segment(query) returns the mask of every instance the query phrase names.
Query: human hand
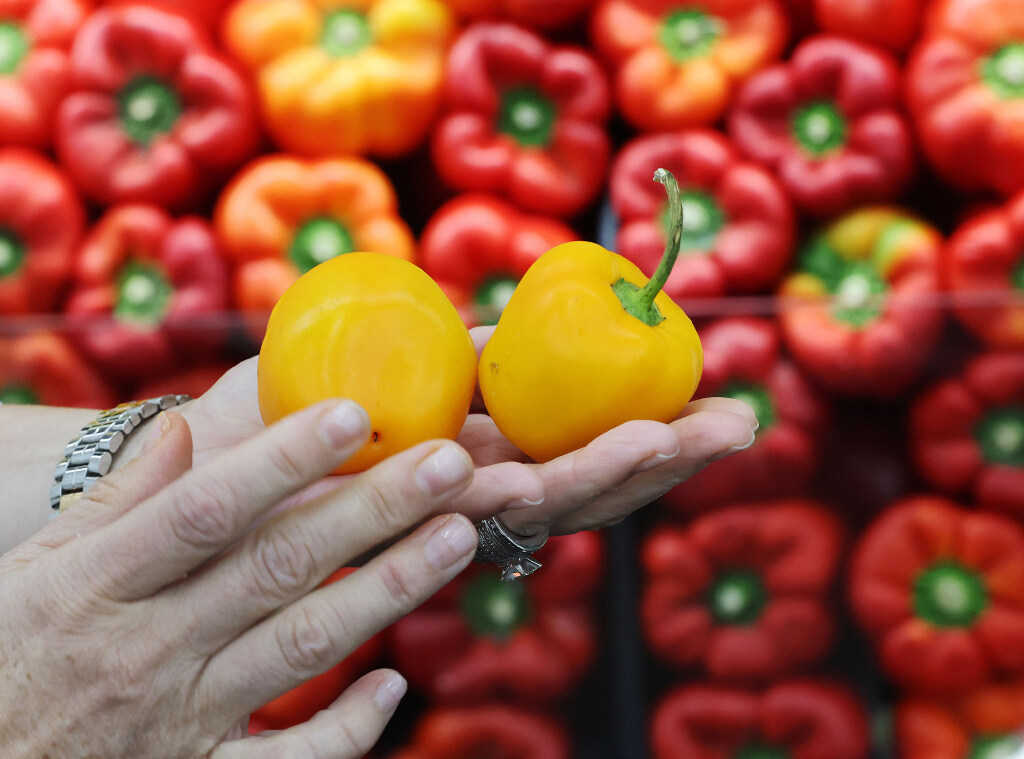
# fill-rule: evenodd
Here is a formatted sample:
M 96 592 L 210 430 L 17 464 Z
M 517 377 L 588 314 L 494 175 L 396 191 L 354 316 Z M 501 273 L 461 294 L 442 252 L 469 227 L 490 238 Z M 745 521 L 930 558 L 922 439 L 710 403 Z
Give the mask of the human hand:
M 135 759 L 352 758 L 363 756 L 377 739 L 406 688 L 399 674 L 384 669 L 365 676 L 309 722 L 267 737 L 246 737 L 241 727 L 252 710 L 337 663 L 366 639 L 422 602 L 469 564 L 477 541 L 472 525 L 460 515 L 436 517 L 341 581 L 316 589 L 333 570 L 436 513 L 466 488 L 473 474 L 469 456 L 452 441 L 430 441 L 403 452 L 304 501 L 300 506 L 268 516 L 278 503 L 318 481 L 362 446 L 370 430 L 366 414 L 350 401 L 318 404 L 234 444 L 194 457 L 190 428 L 180 415 L 168 412 L 153 422 L 142 453 L 122 469 L 103 478 L 58 519 L 0 558 L 0 753 L 5 759 L 131 756 Z

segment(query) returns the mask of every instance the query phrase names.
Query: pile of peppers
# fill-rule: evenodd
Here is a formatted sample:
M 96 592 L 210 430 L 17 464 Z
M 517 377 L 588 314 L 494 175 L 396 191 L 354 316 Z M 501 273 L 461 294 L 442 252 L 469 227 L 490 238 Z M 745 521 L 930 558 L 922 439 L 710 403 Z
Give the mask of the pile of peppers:
M 372 755 L 377 759 L 587 759 L 615 755 L 683 759 L 1000 759 L 1024 750 L 1024 10 L 1017 0 L 0 0 L 0 403 L 106 408 L 129 398 L 207 390 L 229 366 L 258 352 L 271 308 L 299 276 L 338 256 L 368 250 L 416 263 L 437 283 L 468 327 L 495 325 L 525 272 L 547 251 L 574 240 L 597 242 L 652 276 L 662 258 L 672 212 L 652 173 L 667 168 L 680 183 L 683 230 L 663 291 L 690 315 L 703 343 L 704 370 L 695 398 L 732 397 L 752 406 L 760 422 L 752 445 L 681 482 L 618 529 L 553 538 L 540 555 L 543 570 L 522 583 L 505 583 L 477 564 L 341 664 L 253 714 L 250 730 L 283 729 L 309 718 L 370 668 L 394 665 L 408 678 L 413 695 Z M 585 376 L 578 398 L 597 398 L 602 376 Z M 567 335 L 558 350 L 610 350 Z

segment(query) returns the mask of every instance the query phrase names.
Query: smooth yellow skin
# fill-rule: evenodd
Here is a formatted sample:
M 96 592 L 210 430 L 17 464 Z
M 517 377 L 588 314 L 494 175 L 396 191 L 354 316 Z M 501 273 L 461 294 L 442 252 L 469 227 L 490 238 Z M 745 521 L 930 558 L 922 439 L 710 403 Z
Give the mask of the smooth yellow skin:
M 661 291 L 654 300 L 665 320 L 653 328 L 626 312 L 610 286 L 622 277 L 641 288 L 648 280 L 632 262 L 591 242 L 570 242 L 549 250 L 529 269 L 516 288 L 480 358 L 478 376 L 484 402 L 499 430 L 516 446 L 537 461 L 546 461 L 586 445 L 599 435 L 629 420 L 646 419 L 668 422 L 677 417 L 696 390 L 704 364 L 699 335 L 683 310 Z
M 361 472 L 383 459 L 423 441 L 439 438 L 454 439 L 464 424 L 476 385 L 476 352 L 469 333 L 452 304 L 429 276 L 410 262 L 384 254 L 355 252 L 333 258 L 307 272 L 287 290 L 273 309 L 258 360 L 258 399 L 263 420 L 268 425 L 291 413 L 328 398 L 345 397 L 360 403 L 370 417 L 373 433 L 364 447 L 335 473 Z

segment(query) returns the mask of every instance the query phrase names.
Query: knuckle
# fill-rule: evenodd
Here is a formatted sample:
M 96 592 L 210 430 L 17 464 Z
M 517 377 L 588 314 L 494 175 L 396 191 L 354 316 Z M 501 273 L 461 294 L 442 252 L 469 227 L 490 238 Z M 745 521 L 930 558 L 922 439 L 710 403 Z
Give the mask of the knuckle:
M 226 481 L 215 484 L 197 478 L 190 484 L 189 488 L 176 499 L 176 508 L 169 525 L 174 538 L 187 545 L 203 548 L 222 545 L 233 537 L 234 527 L 232 516 L 233 511 L 228 504 L 237 503 L 241 498 Z
M 311 610 L 303 608 L 285 617 L 276 628 L 276 641 L 285 665 L 297 676 L 302 679 L 307 679 L 324 671 L 334 664 L 336 645 L 331 631 L 321 618 Z
M 392 535 L 405 529 L 411 520 L 404 507 L 410 504 L 407 500 L 399 497 L 388 488 L 372 478 L 367 478 L 362 487 L 362 498 L 364 505 L 375 520 L 383 534 Z
M 399 603 L 402 607 L 409 608 L 416 606 L 422 601 L 420 587 L 404 572 L 394 560 L 389 560 L 384 562 L 380 570 L 380 579 L 390 597 Z
M 268 457 L 273 470 L 284 482 L 304 482 L 309 476 L 306 472 L 301 459 L 288 450 L 276 447 L 269 450 Z
M 300 535 L 261 532 L 257 538 L 254 550 L 254 563 L 255 579 L 258 590 L 266 596 L 284 601 L 289 600 L 305 591 L 313 585 L 318 572 L 317 560 Z
M 347 748 L 349 753 L 353 756 L 363 756 L 369 752 L 373 747 L 373 741 L 365 731 L 354 729 L 352 725 L 346 720 L 342 720 L 338 725 L 339 737 L 341 744 Z

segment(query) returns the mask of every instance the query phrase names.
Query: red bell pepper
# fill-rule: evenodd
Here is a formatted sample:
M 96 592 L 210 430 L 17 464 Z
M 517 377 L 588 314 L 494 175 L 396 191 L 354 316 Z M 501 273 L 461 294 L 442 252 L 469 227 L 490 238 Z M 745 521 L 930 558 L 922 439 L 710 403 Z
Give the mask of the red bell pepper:
M 665 694 L 655 708 L 651 725 L 651 752 L 654 759 L 866 759 L 869 755 L 869 726 L 863 706 L 849 691 L 840 686 L 818 681 L 791 680 L 775 684 L 762 693 L 711 685 L 694 685 L 679 687 Z
M 857 621 L 874 641 L 881 666 L 897 684 L 925 694 L 965 692 L 997 677 L 1024 676 L 1024 528 L 1004 516 L 967 511 L 939 497 L 921 496 L 900 500 L 870 525 L 855 549 L 850 570 L 851 604 Z
M 740 88 L 728 119 L 728 134 L 742 151 L 774 172 L 802 212 L 816 216 L 833 216 L 861 204 L 891 200 L 900 194 L 914 173 L 915 164 L 911 126 L 900 110 L 899 65 L 891 54 L 836 36 L 819 35 L 801 42 L 786 63 L 776 64 L 754 76 Z
M 930 9 L 923 39 L 913 48 L 907 66 L 907 104 L 917 128 L 921 146 L 928 159 L 944 180 L 962 190 L 993 190 L 1008 195 L 1024 188 L 1024 19 L 1018 0 L 940 0 Z
M 305 722 L 318 712 L 328 707 L 354 682 L 372 669 L 381 656 L 383 645 L 382 637 L 378 635 L 367 640 L 336 666 L 296 687 L 259 708 L 250 716 L 249 729 L 252 734 L 267 729 L 285 729 Z M 335 571 L 320 587 L 333 583 L 354 572 L 355 568 L 346 567 Z
M 231 0 L 100 0 L 107 6 L 124 5 L 147 5 L 188 17 L 214 32 L 218 29 L 221 17 Z
M 574 216 L 595 199 L 603 187 L 610 153 L 610 138 L 605 126 L 610 111 L 610 95 L 605 75 L 596 60 L 581 48 L 554 45 L 530 30 L 509 23 L 477 21 L 461 33 L 449 53 L 444 82 L 444 109 L 432 140 L 432 156 L 441 178 L 457 190 L 495 193 L 505 196 L 523 209 L 560 216 Z
M 657 183 L 650 180 L 659 166 L 672 172 L 682 187 L 683 229 L 679 255 L 663 289 L 673 299 L 722 296 L 727 294 L 761 292 L 774 287 L 790 260 L 796 225 L 792 205 L 775 178 L 765 170 L 742 159 L 728 140 L 720 133 L 703 129 L 638 137 L 626 145 L 613 163 L 609 190 L 612 207 L 619 220 L 615 251 L 637 264 L 647 276 L 652 276 L 664 253 L 667 221 L 665 194 Z
M 564 726 L 553 718 L 522 709 L 493 704 L 461 708 L 441 708 L 428 711 L 418 722 L 407 746 L 390 755 L 387 759 L 569 759 L 572 755 L 569 739 Z
M 83 351 L 99 366 L 125 380 L 150 378 L 173 367 L 181 357 L 196 358 L 221 346 L 227 331 L 221 321 L 228 306 L 229 284 L 228 264 L 217 245 L 208 222 L 198 217 L 172 218 L 166 211 L 152 206 L 126 205 L 113 207 L 97 222 L 78 252 L 72 292 L 65 307 Z
M 753 408 L 759 421 L 754 444 L 748 449 L 734 454 L 701 471 L 663 496 L 662 503 L 683 515 L 722 503 L 796 495 L 802 492 L 816 471 L 830 413 L 827 401 L 794 364 L 783 356 L 779 331 L 771 320 L 758 318 L 733 317 L 716 321 L 701 330 L 705 364 L 696 397 L 726 396 L 744 400 Z
M 1024 729 L 1024 680 L 990 684 L 962 696 L 943 700 L 923 698 L 905 699 L 896 706 L 895 716 L 896 758 L 901 759 L 1006 759 L 1019 755 L 1024 746 L 1021 736 Z
M 76 31 L 90 10 L 84 0 L 0 0 L 0 144 L 44 148 L 50 143 L 57 106 L 70 86 L 69 51 Z
M 615 72 L 615 97 L 620 112 L 630 124 L 644 132 L 667 131 L 714 124 L 723 114 L 734 96 L 737 85 L 781 55 L 789 38 L 786 13 L 779 0 L 699 0 L 683 3 L 672 0 L 598 0 L 592 13 L 590 31 L 592 42 Z
M 84 193 L 99 203 L 144 202 L 178 210 L 199 205 L 207 193 L 256 150 L 258 137 L 255 103 L 250 87 L 228 60 L 210 46 L 198 26 L 184 17 L 151 7 L 130 5 L 102 8 L 89 17 L 74 41 L 71 60 L 75 87 L 58 108 L 56 146 L 61 162 Z
M 447 3 L 456 14 L 462 18 L 470 20 L 495 20 L 504 19 L 531 28 L 543 30 L 551 30 L 563 28 L 579 20 L 592 4 L 592 0 L 447 0 Z
M 980 508 L 1000 511 L 1024 519 L 1024 352 L 982 354 L 975 357 L 960 375 L 943 381 L 920 396 L 910 409 L 910 446 L 919 470 L 928 484 L 954 495 L 969 495 L 973 504 Z
M 798 673 L 821 661 L 829 653 L 837 630 L 829 598 L 839 564 L 842 542 L 841 529 L 835 517 L 819 505 L 799 499 L 726 507 L 699 518 L 685 527 L 664 525 L 656 528 L 644 541 L 641 551 L 644 581 L 641 605 L 642 630 L 654 657 L 680 669 L 700 668 L 713 680 L 739 684 L 758 685 Z
M 104 409 L 112 407 L 116 401 L 110 387 L 90 364 L 79 354 L 68 340 L 54 333 L 39 331 L 13 337 L 0 337 L 0 402 L 16 404 L 40 404 L 44 405 Z
M 798 364 L 823 385 L 837 393 L 895 398 L 904 391 L 917 377 L 941 333 L 945 312 L 932 301 L 938 291 L 942 238 L 935 229 L 902 210 L 889 207 L 867 207 L 842 216 L 810 240 L 799 256 L 799 270 L 784 280 L 779 292 L 784 298 L 779 318 L 785 342 Z
M 560 244 L 579 239 L 574 230 L 557 219 L 524 213 L 500 198 L 479 194 L 466 194 L 449 201 L 436 211 L 427 223 L 420 240 L 420 265 L 439 285 L 456 307 L 468 327 L 495 324 L 519 280 L 530 266 L 546 251 Z
M 814 0 L 813 13 L 821 30 L 899 53 L 905 51 L 918 37 L 925 5 L 924 0 L 860 0 L 853 2 L 842 0 Z
M 1020 192 L 1001 207 L 982 212 L 967 220 L 953 233 L 943 251 L 943 275 L 946 289 L 961 297 L 953 299 L 953 312 L 958 320 L 983 341 L 997 348 L 1024 349 L 1024 192 Z M 986 300 L 974 302 L 973 297 L 979 296 Z
M 24 149 L 0 148 L 0 282 L 0 316 L 49 311 L 56 307 L 70 275 L 74 251 L 80 240 L 86 225 L 85 211 L 74 188 L 52 163 L 41 155 Z
M 438 594 L 389 628 L 391 655 L 397 667 L 411 684 L 440 702 L 468 704 L 490 699 L 526 704 L 561 699 L 575 687 L 593 662 L 597 649 L 597 628 L 593 596 L 604 567 L 603 541 L 593 532 L 584 532 L 552 539 L 537 556 L 546 569 L 526 582 L 502 582 L 494 567 L 474 565 Z

